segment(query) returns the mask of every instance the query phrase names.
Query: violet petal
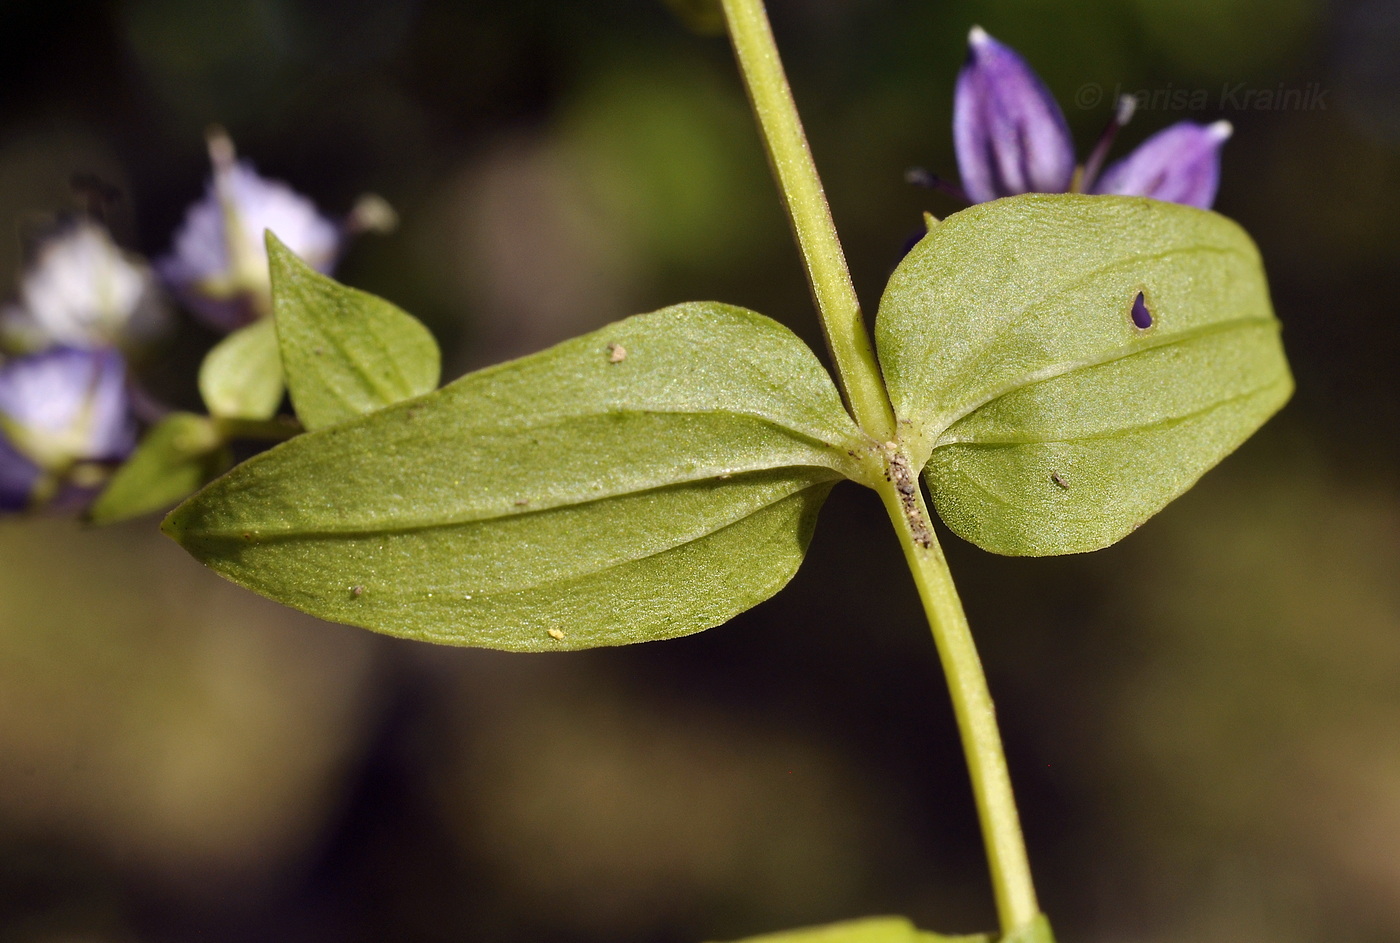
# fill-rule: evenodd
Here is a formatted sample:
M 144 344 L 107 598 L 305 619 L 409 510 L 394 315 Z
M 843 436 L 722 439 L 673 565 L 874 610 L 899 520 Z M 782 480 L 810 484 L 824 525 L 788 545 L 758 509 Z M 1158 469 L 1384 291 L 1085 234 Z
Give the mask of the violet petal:
M 115 461 L 125 458 L 135 447 L 135 426 L 129 410 L 124 361 L 114 349 L 92 350 L 62 347 L 10 361 L 0 368 L 0 408 L 14 433 L 13 445 L 41 465 L 61 465 L 73 461 Z
M 264 232 L 270 230 L 310 266 L 324 273 L 330 273 L 341 250 L 344 235 L 340 227 L 319 213 L 314 203 L 285 184 L 259 175 L 248 161 L 240 161 L 216 168 L 203 198 L 188 209 L 185 219 L 175 236 L 171 253 L 157 261 L 156 270 L 185 304 L 214 328 L 228 332 L 256 318 L 256 310 L 247 293 L 268 291 Z M 256 260 L 256 273 L 239 271 L 234 265 L 237 255 Z M 237 237 L 238 245 L 229 246 L 230 236 Z M 230 226 L 229 213 L 233 213 L 235 225 Z
M 16 512 L 25 510 L 42 473 L 36 464 L 12 446 L 4 436 L 0 433 L 0 512 Z
M 1220 148 L 1234 130 L 1228 121 L 1218 121 L 1208 125 L 1186 122 L 1179 122 L 1151 136 L 1129 155 L 1109 166 L 1093 187 L 1093 193 L 1141 196 L 1208 209 L 1213 204 L 1219 181 Z
M 1072 141 L 1062 111 L 1039 78 L 1018 54 L 976 27 L 969 34 L 969 59 L 959 74 L 955 90 L 953 128 L 955 148 L 964 190 L 975 203 L 1027 192 L 1064 192 L 1069 188 L 1075 167 Z
M 1146 330 L 1153 326 L 1154 320 L 1152 315 L 1145 302 L 1144 292 L 1138 291 L 1132 304 L 1130 313 L 1133 324 L 1140 330 Z

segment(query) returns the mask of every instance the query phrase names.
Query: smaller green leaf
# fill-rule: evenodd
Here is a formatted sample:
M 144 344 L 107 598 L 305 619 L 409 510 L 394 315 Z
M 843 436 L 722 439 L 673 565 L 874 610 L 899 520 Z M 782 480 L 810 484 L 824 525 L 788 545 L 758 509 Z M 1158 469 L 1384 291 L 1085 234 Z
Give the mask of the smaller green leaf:
M 287 384 L 296 415 L 310 432 L 436 389 L 440 375 L 440 351 L 430 332 L 415 318 L 383 299 L 342 285 L 304 264 L 269 231 L 266 236 L 271 269 L 275 322 Z
M 110 524 L 167 507 L 189 495 L 228 468 L 231 463 L 230 453 L 214 422 L 206 417 L 188 413 L 173 413 L 150 430 L 133 456 L 119 469 L 89 512 L 90 521 L 99 524 Z
M 211 414 L 223 418 L 259 421 L 269 419 L 276 413 L 284 392 L 283 374 L 275 326 L 271 319 L 263 319 L 239 329 L 222 340 L 206 355 L 199 372 L 198 385 L 205 404 Z
M 663 0 L 672 11 L 689 29 L 698 34 L 708 36 L 716 36 L 723 35 L 726 29 L 724 14 L 720 0 Z
M 919 930 L 907 919 L 902 917 L 871 917 L 827 925 L 779 932 L 746 939 L 735 943 L 993 943 L 993 937 L 985 934 L 966 936 L 943 936 Z M 1031 938 L 1025 938 L 1024 943 L 1039 943 Z M 1006 943 L 1023 943 L 1020 938 Z

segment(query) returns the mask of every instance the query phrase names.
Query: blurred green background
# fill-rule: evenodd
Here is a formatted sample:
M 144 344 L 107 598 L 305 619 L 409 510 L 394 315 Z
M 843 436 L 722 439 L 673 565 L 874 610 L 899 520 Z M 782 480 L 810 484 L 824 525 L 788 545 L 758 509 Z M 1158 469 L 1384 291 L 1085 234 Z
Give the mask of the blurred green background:
M 156 533 L 154 518 L 98 532 L 54 519 L 0 523 L 0 942 L 479 941 L 691 943 L 870 913 L 905 913 L 930 929 L 977 931 L 995 923 L 964 769 L 928 634 L 875 496 L 846 485 L 832 494 L 805 568 L 781 595 L 720 629 L 642 648 L 528 656 L 428 647 L 313 621 L 222 583 Z M 957 0 L 773 0 L 771 13 L 867 310 L 924 209 L 946 215 L 957 204 L 901 183 L 914 163 L 952 174 L 950 91 L 971 23 L 1022 50 L 1058 95 L 1084 154 L 1119 91 L 1205 90 L 1203 110 L 1142 107 L 1116 153 L 1176 119 L 1234 121 L 1217 207 L 1254 233 L 1266 260 L 1299 391 L 1282 415 L 1190 493 L 1120 545 L 1086 557 L 999 559 L 944 535 L 1000 709 L 1043 903 L 1065 943 L 1379 943 L 1400 939 L 1400 321 L 1400 5 L 1372 0 Z M 128 248 L 159 255 L 207 173 L 202 132 L 219 121 L 257 165 L 338 214 L 371 189 L 399 208 L 400 231 L 357 241 L 338 274 L 417 313 L 444 339 L 449 376 L 678 300 L 714 298 L 763 310 L 819 344 L 804 284 L 725 43 L 688 35 L 655 0 L 6 0 L 0 4 L 0 222 L 14 235 L 77 203 L 69 179 L 94 172 L 122 189 L 113 229 Z M 193 370 L 212 337 L 188 323 L 145 372 L 168 398 L 193 406 Z M 1311 109 L 1241 107 L 1238 91 L 1318 88 Z M 12 290 L 21 240 L 0 238 L 0 291 Z

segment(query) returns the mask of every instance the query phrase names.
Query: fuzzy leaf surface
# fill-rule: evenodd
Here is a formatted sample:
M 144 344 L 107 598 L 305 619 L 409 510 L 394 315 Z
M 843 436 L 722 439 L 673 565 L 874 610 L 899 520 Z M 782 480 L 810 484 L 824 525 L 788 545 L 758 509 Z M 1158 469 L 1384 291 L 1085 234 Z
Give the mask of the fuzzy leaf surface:
M 428 641 L 515 650 L 573 649 L 674 637 L 712 627 L 769 597 L 786 583 L 802 560 L 820 502 L 840 476 L 861 474 L 852 455 L 863 443 L 829 378 L 812 352 L 784 327 L 753 312 L 714 303 L 695 303 L 637 316 L 531 356 L 471 374 L 432 393 L 292 439 L 242 464 L 172 512 L 164 528 L 192 554 L 234 582 L 323 618 Z
M 944 220 L 910 252 L 889 281 L 877 321 L 877 347 L 891 397 L 913 460 L 921 466 L 940 514 L 956 533 L 994 553 L 1048 555 L 1094 550 L 1119 540 L 1176 497 L 1257 429 L 1291 395 L 1292 385 L 1257 248 L 1240 227 L 1216 213 L 1141 198 L 1067 195 L 1027 195 L 973 206 Z M 1135 325 L 1132 305 L 1140 292 L 1152 319 L 1145 329 Z
M 276 330 L 273 321 L 265 318 L 243 327 L 225 337 L 209 351 L 201 365 L 198 378 L 199 391 L 211 415 L 227 418 L 259 421 L 272 418 L 281 402 L 285 388 Z
M 210 418 L 188 413 L 174 413 L 164 418 L 147 433 L 137 450 L 116 473 L 91 508 L 88 515 L 94 524 L 109 524 L 168 507 L 189 495 L 226 469 L 231 462 L 228 448 Z
M 309 432 L 435 389 L 440 377 L 440 351 L 430 332 L 415 318 L 385 300 L 341 284 L 305 265 L 269 231 L 267 235 L 276 328 L 287 386 L 296 415 Z

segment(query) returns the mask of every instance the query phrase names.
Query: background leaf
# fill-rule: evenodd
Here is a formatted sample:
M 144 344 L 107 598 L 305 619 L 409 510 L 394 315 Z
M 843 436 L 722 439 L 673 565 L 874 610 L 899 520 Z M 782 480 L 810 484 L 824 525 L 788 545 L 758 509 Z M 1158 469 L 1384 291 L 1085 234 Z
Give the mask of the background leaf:
M 688 28 L 701 35 L 712 36 L 724 35 L 725 29 L 725 20 L 720 0 L 662 0 Z
M 876 333 L 880 356 L 897 414 L 906 425 L 912 457 L 921 463 L 941 517 L 961 536 L 997 553 L 1039 555 L 1089 551 L 1115 542 L 1185 490 L 1288 400 L 1292 386 L 1257 249 L 1241 228 L 1219 214 L 1139 198 L 1030 195 L 978 205 L 950 217 L 920 242 L 893 274 L 882 301 Z M 1130 311 L 1140 291 L 1154 322 L 1145 330 L 1135 326 Z
M 872 917 L 822 926 L 786 931 L 749 938 L 735 943 L 993 943 L 993 936 L 985 934 L 949 937 L 918 930 L 908 919 L 901 917 Z M 1024 943 L 1034 943 L 1029 939 Z
M 812 351 L 780 324 L 743 309 L 702 302 L 631 318 L 538 354 L 469 375 L 439 391 L 287 442 L 245 463 L 172 512 L 165 529 L 200 560 L 242 585 L 319 616 L 413 638 L 507 649 L 545 650 L 625 643 L 683 635 L 718 624 L 775 593 L 797 570 L 823 497 L 841 474 L 856 474 L 862 440 Z
M 208 352 L 200 368 L 198 382 L 200 393 L 210 413 L 218 417 L 259 421 L 272 418 L 281 402 L 285 388 L 275 326 L 268 317 L 241 328 L 227 336 Z
M 89 512 L 90 519 L 96 524 L 109 524 L 168 507 L 196 490 L 226 469 L 231 462 L 229 450 L 213 421 L 206 417 L 188 413 L 175 413 L 166 417 L 149 431 L 134 454 L 116 473 Z
M 385 300 L 341 284 L 304 264 L 269 231 L 266 236 L 271 270 L 275 322 L 287 387 L 298 418 L 307 430 L 321 428 L 435 389 L 440 376 L 440 351 L 430 332 L 417 320 Z

